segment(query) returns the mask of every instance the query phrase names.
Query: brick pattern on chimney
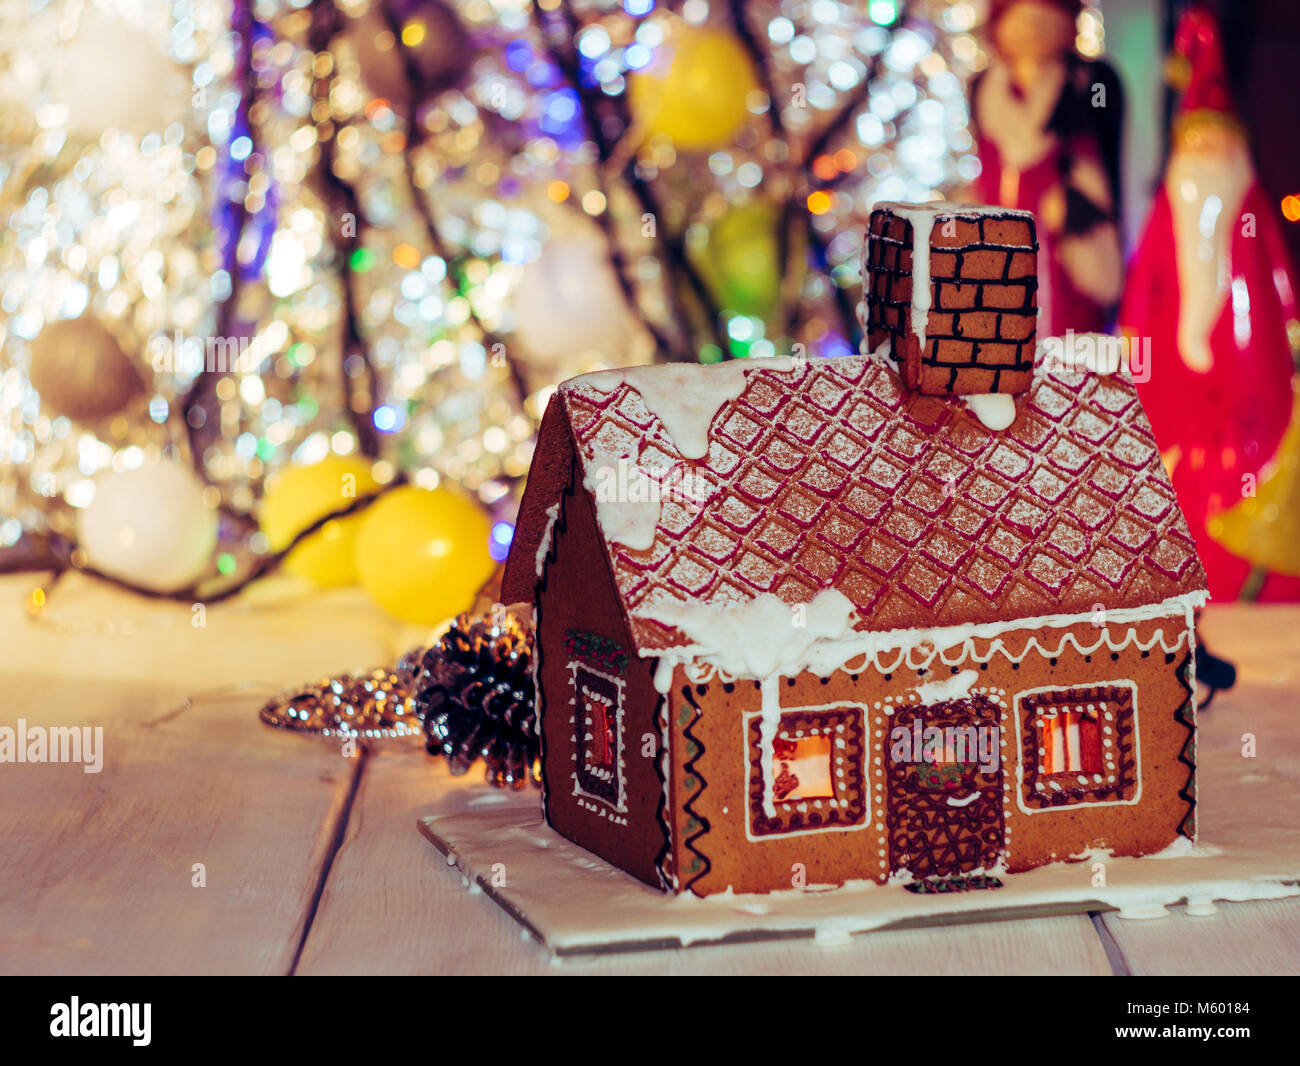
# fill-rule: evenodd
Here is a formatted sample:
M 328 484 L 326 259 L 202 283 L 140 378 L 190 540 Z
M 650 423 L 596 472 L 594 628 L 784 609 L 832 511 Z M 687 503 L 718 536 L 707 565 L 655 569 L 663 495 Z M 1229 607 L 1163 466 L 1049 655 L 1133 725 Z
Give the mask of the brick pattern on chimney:
M 931 308 L 928 315 L 924 352 L 911 326 L 913 227 L 907 219 L 880 208 L 872 211 L 864 252 L 868 343 L 872 351 L 891 338 L 893 357 L 900 364 L 905 385 L 927 395 L 1026 392 L 1032 377 L 1037 321 L 1037 241 L 1032 218 L 993 209 L 975 214 L 968 207 L 936 219 L 930 243 Z

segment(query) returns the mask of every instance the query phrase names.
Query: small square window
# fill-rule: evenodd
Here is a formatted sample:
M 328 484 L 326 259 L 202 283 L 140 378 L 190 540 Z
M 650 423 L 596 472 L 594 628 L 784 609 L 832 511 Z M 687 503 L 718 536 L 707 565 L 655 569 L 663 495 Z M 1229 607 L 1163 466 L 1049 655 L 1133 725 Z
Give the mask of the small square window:
M 576 661 L 570 663 L 572 682 L 571 708 L 574 743 L 573 793 L 581 799 L 599 801 L 603 808 L 584 802 L 592 810 L 608 809 L 618 814 L 626 813 L 624 769 L 625 739 L 623 733 L 623 680 Z
M 1029 813 L 1071 805 L 1119 804 L 1136 802 L 1140 792 L 1138 739 L 1136 723 L 1136 691 L 1131 682 L 1115 682 L 1072 688 L 1045 688 L 1017 694 L 1016 703 L 1021 746 L 1020 806 Z
M 582 695 L 584 740 L 586 745 L 587 765 L 593 770 L 609 773 L 615 765 L 617 746 L 616 714 L 608 699 L 586 687 L 582 687 Z
M 859 707 L 845 704 L 781 713 L 775 736 L 765 745 L 761 712 L 750 713 L 744 718 L 748 767 L 749 833 L 751 840 L 779 835 L 859 828 L 866 823 L 867 799 L 863 778 L 864 768 L 863 710 Z

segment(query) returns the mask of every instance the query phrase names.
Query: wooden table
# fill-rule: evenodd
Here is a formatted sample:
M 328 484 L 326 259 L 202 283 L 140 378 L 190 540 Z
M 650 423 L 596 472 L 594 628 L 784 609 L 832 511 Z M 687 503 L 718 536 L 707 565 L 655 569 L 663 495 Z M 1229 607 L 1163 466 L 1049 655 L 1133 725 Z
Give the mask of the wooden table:
M 414 828 L 451 790 L 486 785 L 450 776 L 418 748 L 398 744 L 349 760 L 335 743 L 270 730 L 256 719 L 256 707 L 277 688 L 329 673 L 393 660 L 420 636 L 382 617 L 353 589 L 309 598 L 277 583 L 199 616 L 187 606 L 144 602 L 81 579 L 60 584 L 39 622 L 29 619 L 23 602 L 35 579 L 22 575 L 0 578 L 0 724 L 103 726 L 104 766 L 97 775 L 70 764 L 0 764 L 0 972 L 11 974 L 218 973 L 329 973 L 708 974 L 717 973 L 1168 974 L 1300 972 L 1300 900 L 1220 905 L 1218 915 L 1133 922 L 1102 914 L 869 934 L 839 948 L 794 941 L 554 962 L 490 901 L 469 891 Z M 1202 631 L 1211 643 L 1238 663 L 1241 682 L 1202 717 L 1202 745 L 1239 750 L 1243 732 L 1255 734 L 1260 763 L 1294 778 L 1300 776 L 1300 608 L 1230 605 L 1207 610 Z

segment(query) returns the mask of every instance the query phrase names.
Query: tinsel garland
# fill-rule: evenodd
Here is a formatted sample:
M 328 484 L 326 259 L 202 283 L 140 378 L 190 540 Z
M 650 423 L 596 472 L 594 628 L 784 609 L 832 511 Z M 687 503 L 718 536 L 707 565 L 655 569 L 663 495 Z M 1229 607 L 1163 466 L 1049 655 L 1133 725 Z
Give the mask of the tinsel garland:
M 325 736 L 369 740 L 424 735 L 429 753 L 445 757 L 453 775 L 464 774 L 481 758 L 487 780 L 496 787 L 521 788 L 540 784 L 539 748 L 531 667 L 533 644 L 532 629 L 508 613 L 498 612 L 477 618 L 461 614 L 432 646 L 412 649 L 392 668 L 338 676 L 293 690 L 262 706 L 258 715 L 269 725 Z

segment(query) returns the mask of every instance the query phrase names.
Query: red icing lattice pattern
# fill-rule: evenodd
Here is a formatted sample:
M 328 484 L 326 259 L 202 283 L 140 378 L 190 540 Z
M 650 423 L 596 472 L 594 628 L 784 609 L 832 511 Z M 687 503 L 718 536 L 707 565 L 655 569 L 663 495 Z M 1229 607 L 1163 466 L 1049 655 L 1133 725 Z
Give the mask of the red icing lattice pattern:
M 867 630 L 954 625 L 1146 605 L 1205 588 L 1205 577 L 1131 382 L 1124 376 L 1036 369 L 1030 391 L 1017 399 L 1017 420 L 1004 432 L 989 431 L 957 400 L 905 391 L 895 369 L 868 357 L 809 362 L 788 373 L 753 367 L 740 397 L 723 405 L 711 425 L 709 454 L 700 461 L 685 460 L 635 390 L 625 384 L 606 394 L 576 379 L 559 390 L 583 463 L 618 439 L 631 459 L 659 470 L 672 463 L 711 492 L 705 503 L 664 501 L 653 547 L 641 552 L 610 544 L 611 563 L 639 645 L 653 650 L 685 643 L 678 632 L 636 615 L 638 608 L 665 597 L 726 605 L 771 592 L 792 603 L 807 602 L 824 589 L 837 588 L 855 604 Z

